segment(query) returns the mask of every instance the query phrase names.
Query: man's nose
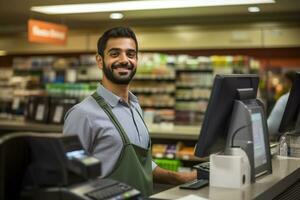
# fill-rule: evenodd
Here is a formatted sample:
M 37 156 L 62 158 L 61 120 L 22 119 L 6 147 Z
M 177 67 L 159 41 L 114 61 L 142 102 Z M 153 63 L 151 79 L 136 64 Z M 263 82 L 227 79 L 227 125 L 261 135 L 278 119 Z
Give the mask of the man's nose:
M 128 62 L 128 58 L 125 52 L 121 54 L 120 55 L 120 61 L 119 62 L 123 64 L 127 64 Z

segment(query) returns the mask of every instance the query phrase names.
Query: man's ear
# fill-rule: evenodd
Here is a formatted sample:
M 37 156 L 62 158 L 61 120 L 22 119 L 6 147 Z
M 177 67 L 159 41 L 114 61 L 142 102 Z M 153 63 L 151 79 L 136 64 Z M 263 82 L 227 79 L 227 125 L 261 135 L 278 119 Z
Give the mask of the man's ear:
M 103 68 L 103 59 L 101 55 L 97 54 L 96 56 L 96 60 L 97 66 L 101 71 Z

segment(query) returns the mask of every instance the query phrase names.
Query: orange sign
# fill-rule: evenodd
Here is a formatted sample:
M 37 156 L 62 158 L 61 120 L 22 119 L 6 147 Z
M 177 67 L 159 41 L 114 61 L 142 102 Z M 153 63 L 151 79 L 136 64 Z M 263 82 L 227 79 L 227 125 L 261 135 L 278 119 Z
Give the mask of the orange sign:
M 66 43 L 67 33 L 68 28 L 66 26 L 58 24 L 51 23 L 35 20 L 29 20 L 28 23 L 28 40 L 31 42 L 45 43 L 58 44 L 64 44 Z

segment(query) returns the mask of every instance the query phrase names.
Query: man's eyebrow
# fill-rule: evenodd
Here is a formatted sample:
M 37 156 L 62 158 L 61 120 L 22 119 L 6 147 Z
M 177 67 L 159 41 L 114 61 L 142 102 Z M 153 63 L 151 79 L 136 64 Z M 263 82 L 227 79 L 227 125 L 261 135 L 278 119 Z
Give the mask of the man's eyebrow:
M 108 52 L 115 51 L 120 51 L 123 49 L 117 48 L 112 48 L 108 50 Z M 124 51 L 136 52 L 136 50 L 134 49 L 129 48 L 131 49 L 127 49 Z
M 137 51 L 134 49 L 129 49 L 126 51 L 135 52 Z
M 122 49 L 118 48 L 112 48 L 108 50 L 108 52 L 115 51 L 120 51 Z

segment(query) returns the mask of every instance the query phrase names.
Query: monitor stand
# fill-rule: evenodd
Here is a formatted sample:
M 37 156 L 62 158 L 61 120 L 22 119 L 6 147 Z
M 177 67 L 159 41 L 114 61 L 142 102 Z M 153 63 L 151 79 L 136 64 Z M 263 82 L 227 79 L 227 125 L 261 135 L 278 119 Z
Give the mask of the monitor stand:
M 230 155 L 232 155 L 232 150 L 231 152 L 232 147 L 240 147 L 246 154 L 249 160 L 251 174 L 250 175 L 250 179 L 251 183 L 255 182 L 255 178 L 254 155 L 254 151 L 252 133 L 251 124 L 251 120 L 249 112 L 246 105 L 241 101 L 239 100 L 235 100 L 234 106 L 232 114 L 229 128 L 228 133 L 227 143 L 226 145 L 225 154 Z
M 272 168 L 268 134 L 267 125 L 266 119 L 262 104 L 259 100 L 255 99 L 246 99 L 242 100 L 235 100 L 230 123 L 229 125 L 226 148 L 229 149 L 233 147 L 240 147 L 246 154 L 249 160 L 251 172 L 251 183 L 255 183 L 255 178 L 264 174 L 268 174 L 272 173 Z M 229 156 L 232 153 L 228 152 Z

